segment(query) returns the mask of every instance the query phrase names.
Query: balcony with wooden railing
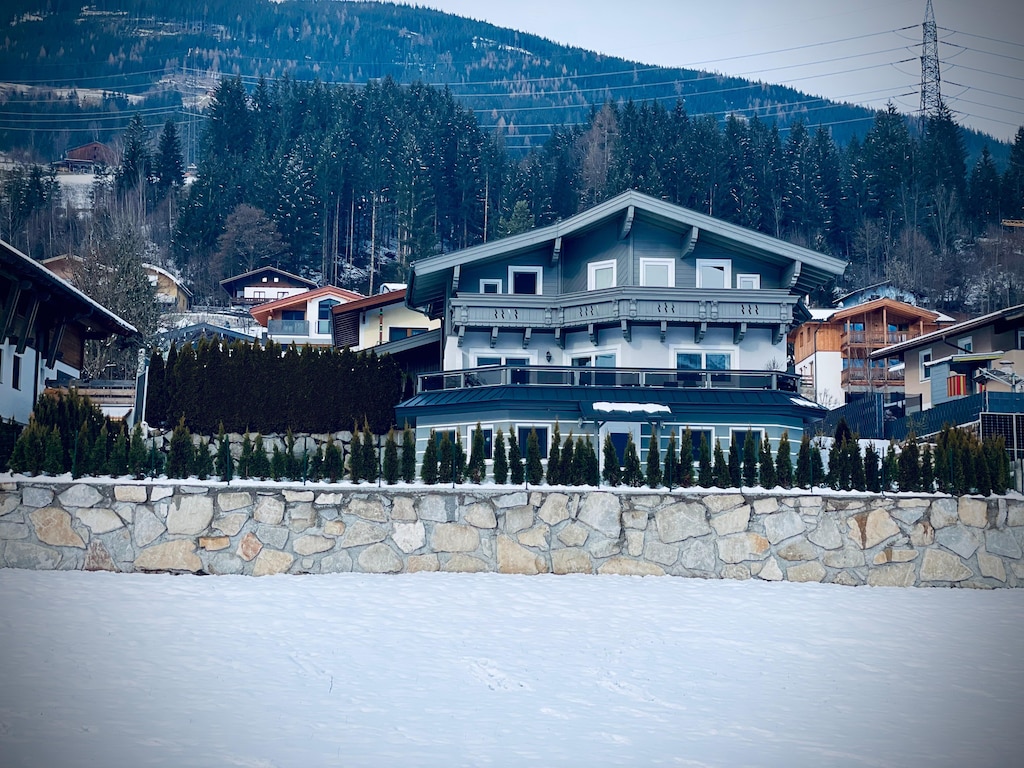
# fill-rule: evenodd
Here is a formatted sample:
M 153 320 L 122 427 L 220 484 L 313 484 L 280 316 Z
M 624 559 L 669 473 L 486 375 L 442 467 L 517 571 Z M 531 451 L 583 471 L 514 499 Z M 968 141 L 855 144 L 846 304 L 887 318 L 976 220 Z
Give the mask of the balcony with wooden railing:
M 912 335 L 907 331 L 844 330 L 840 335 L 841 351 L 845 351 L 853 347 L 870 350 L 875 350 L 908 340 Z
M 861 367 L 852 366 L 841 371 L 841 383 L 844 388 L 848 386 L 855 387 L 903 387 L 905 383 L 904 370 L 893 371 L 881 368 Z

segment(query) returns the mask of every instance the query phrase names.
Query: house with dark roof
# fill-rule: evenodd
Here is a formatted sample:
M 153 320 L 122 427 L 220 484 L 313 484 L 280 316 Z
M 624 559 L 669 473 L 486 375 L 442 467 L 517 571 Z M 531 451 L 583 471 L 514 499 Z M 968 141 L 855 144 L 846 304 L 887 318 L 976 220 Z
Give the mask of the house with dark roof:
M 0 386 L 0 418 L 26 423 L 40 393 L 47 387 L 58 386 L 80 378 L 83 367 L 86 341 L 118 336 L 128 339 L 140 335 L 136 328 L 92 299 L 59 276 L 5 242 L 0 241 Z
M 271 266 L 265 266 L 248 272 L 221 280 L 220 285 L 227 292 L 231 305 L 250 306 L 288 297 L 317 288 L 316 282 Z
M 562 433 L 589 437 L 598 453 L 607 435 L 620 453 L 630 435 L 644 459 L 652 432 L 665 449 L 670 433 L 692 429 L 696 447 L 702 436 L 725 447 L 751 430 L 776 444 L 784 431 L 795 441 L 825 410 L 798 395 L 798 376 L 787 372 L 787 332 L 810 315 L 801 298 L 844 272 L 845 262 L 636 192 L 629 191 L 565 220 L 511 237 L 415 262 L 410 269 L 406 304 L 441 322 L 442 372 L 420 376 L 416 394 L 397 407 L 397 421 L 414 424 L 421 453 L 431 431 L 459 433 L 466 447 L 478 421 L 484 431 L 488 454 L 495 430 L 513 430 L 524 448 L 527 435 L 536 430 L 544 456 L 556 421 Z

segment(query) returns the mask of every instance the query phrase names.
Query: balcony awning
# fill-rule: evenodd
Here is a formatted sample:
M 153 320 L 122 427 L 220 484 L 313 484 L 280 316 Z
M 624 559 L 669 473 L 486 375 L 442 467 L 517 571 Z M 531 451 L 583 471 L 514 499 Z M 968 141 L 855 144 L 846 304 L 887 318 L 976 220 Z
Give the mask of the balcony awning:
M 939 365 L 948 364 L 951 369 L 956 370 L 960 368 L 971 370 L 978 367 L 980 363 L 985 363 L 1000 359 L 1006 354 L 1002 351 L 996 351 L 992 352 L 955 354 L 943 358 L 925 363 L 924 368 L 930 368 Z

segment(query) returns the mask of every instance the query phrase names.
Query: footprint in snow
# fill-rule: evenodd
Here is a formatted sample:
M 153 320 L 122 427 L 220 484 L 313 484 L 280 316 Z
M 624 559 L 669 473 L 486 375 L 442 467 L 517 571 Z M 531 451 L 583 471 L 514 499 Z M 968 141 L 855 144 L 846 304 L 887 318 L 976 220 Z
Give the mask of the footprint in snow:
M 470 671 L 476 679 L 492 690 L 514 691 L 519 690 L 533 690 L 527 683 L 513 679 L 496 667 L 490 659 L 469 659 L 469 665 Z

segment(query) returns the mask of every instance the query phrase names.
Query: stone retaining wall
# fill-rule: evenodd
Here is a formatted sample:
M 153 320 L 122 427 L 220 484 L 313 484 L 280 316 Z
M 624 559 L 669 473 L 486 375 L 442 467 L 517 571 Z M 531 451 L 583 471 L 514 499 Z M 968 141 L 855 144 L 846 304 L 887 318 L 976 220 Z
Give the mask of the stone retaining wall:
M 111 481 L 9 478 L 0 484 L 0 566 L 36 569 L 69 569 L 263 575 L 285 573 L 458 571 L 533 574 L 591 573 L 829 582 L 847 585 L 1024 587 L 1024 500 L 1017 498 L 741 493 L 557 490 L 520 490 L 490 486 L 377 488 L 372 486 Z

